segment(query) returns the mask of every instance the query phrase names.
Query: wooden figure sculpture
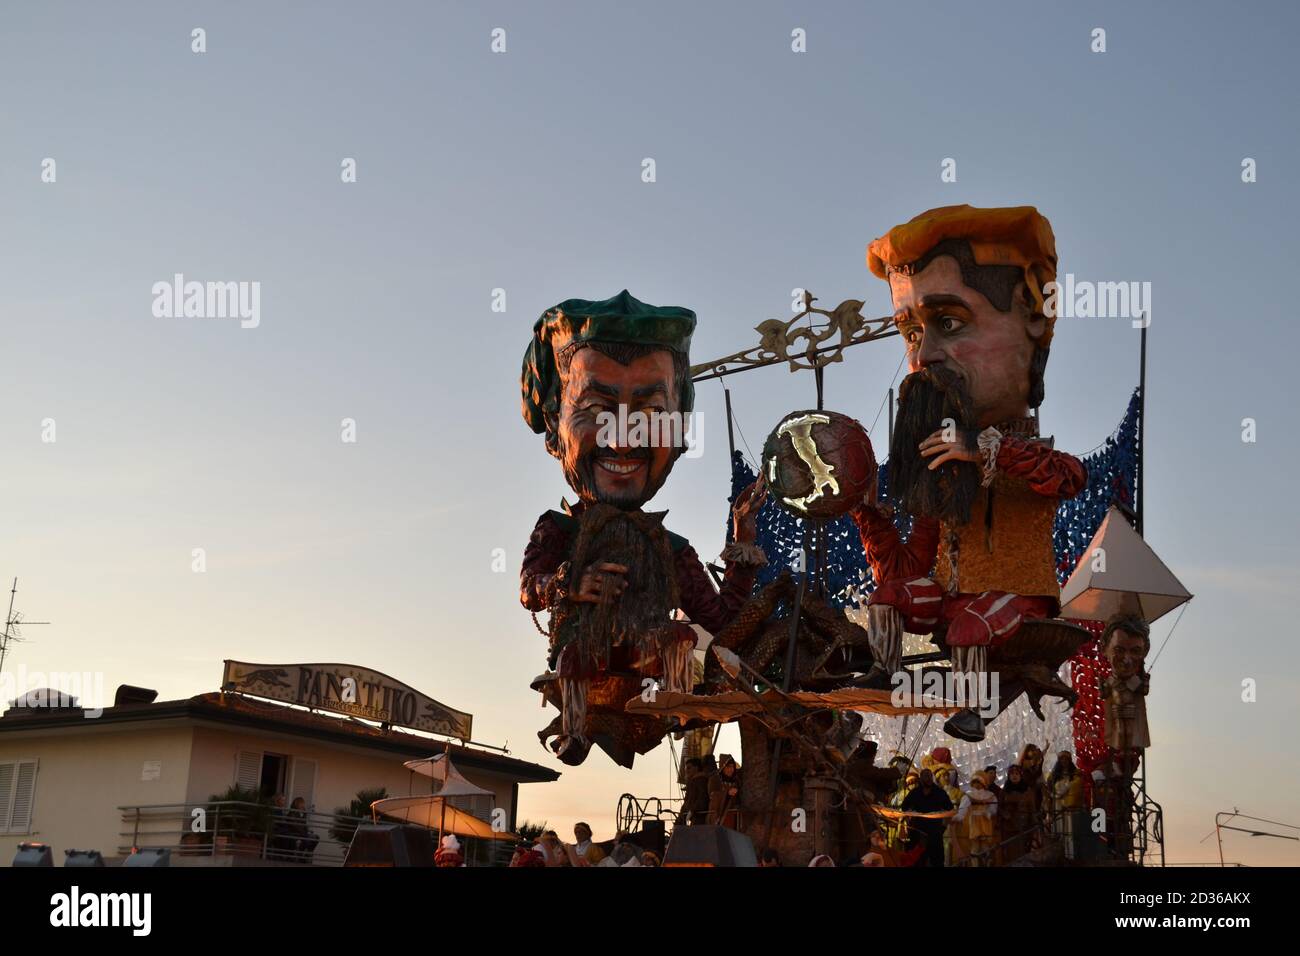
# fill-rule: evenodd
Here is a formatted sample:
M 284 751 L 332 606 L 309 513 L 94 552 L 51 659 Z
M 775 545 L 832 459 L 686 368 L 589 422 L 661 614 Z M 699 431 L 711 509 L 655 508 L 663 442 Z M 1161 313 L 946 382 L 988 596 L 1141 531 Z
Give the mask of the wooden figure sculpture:
M 1149 692 L 1150 676 L 1145 667 L 1145 659 L 1150 650 L 1149 625 L 1137 615 L 1120 614 L 1107 621 L 1100 646 L 1111 667 L 1113 674 L 1102 682 L 1101 692 L 1103 700 L 1106 743 L 1117 755 L 1121 771 L 1131 776 L 1142 751 L 1151 745 L 1146 710 L 1146 698 Z
M 955 674 L 982 675 L 993 669 L 989 656 L 1013 640 L 1023 623 L 1056 617 L 1061 603 L 1051 534 L 1058 504 L 1083 490 L 1087 477 L 1083 464 L 1039 436 L 1035 410 L 1044 398 L 1043 378 L 1053 332 L 1054 312 L 1049 301 L 1057 260 L 1051 224 L 1032 207 L 979 209 L 964 205 L 929 210 L 870 243 L 867 258 L 871 272 L 890 283 L 895 323 L 904 340 L 910 375 L 902 382 L 889 463 L 890 497 L 915 518 L 909 538 L 903 542 L 890 516 L 869 496 L 856 512 L 866 556 L 878 585 L 869 604 L 869 632 L 879 669 L 874 679 L 884 682 L 900 669 L 902 632 L 933 633 L 950 650 Z M 947 722 L 948 733 L 969 740 L 983 739 L 984 721 L 969 708 Z M 1066 634 L 1068 649 L 1026 677 L 1051 690 L 1055 669 L 1087 635 Z
M 720 594 L 688 541 L 663 527 L 664 512 L 643 511 L 685 449 L 686 422 L 695 400 L 687 353 L 697 317 L 690 309 L 643 304 L 625 291 L 607 301 L 566 300 L 541 315 L 524 358 L 521 380 L 523 417 L 560 462 L 578 503 L 540 516 L 526 548 L 521 575 L 521 602 L 532 612 L 550 610 L 549 672 L 533 683 L 562 713 L 538 735 L 568 764 L 581 764 L 594 742 L 624 767 L 659 743 L 668 727 L 664 720 L 625 714 L 622 704 L 644 691 L 647 678 L 672 691 L 691 690 L 695 631 L 672 614 L 678 609 L 709 631 L 719 632 L 749 596 L 756 572 L 767 560 L 755 543 L 755 518 L 765 496 L 760 480 L 738 497 L 733 508 L 734 542 L 721 554 L 727 565 Z

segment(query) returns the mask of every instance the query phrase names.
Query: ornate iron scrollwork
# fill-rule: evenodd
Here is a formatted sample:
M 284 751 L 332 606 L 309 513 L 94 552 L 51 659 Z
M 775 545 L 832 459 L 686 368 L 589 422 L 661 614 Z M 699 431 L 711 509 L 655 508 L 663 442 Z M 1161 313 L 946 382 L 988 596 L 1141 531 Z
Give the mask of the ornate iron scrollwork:
M 847 299 L 831 311 L 814 307 L 817 298 L 805 289 L 803 309 L 789 320 L 767 319 L 754 328 L 760 335 L 759 344 L 728 356 L 692 366 L 690 375 L 697 381 L 719 377 L 748 369 L 786 362 L 792 371 L 813 370 L 842 360 L 843 349 L 855 345 L 896 334 L 891 316 L 867 319 L 861 314 L 864 301 Z M 824 326 L 812 319 L 813 314 L 823 316 L 828 320 Z M 807 318 L 807 325 L 799 326 Z

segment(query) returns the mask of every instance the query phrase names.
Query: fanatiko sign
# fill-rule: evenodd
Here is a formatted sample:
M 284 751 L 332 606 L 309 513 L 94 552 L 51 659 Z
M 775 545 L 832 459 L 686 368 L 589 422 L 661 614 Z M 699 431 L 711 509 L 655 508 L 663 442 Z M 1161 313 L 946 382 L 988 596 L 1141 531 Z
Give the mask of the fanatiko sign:
M 333 663 L 289 664 L 257 664 L 225 660 L 222 689 L 457 738 L 463 741 L 471 740 L 472 715 L 451 709 L 403 683 L 376 671 L 353 665 Z

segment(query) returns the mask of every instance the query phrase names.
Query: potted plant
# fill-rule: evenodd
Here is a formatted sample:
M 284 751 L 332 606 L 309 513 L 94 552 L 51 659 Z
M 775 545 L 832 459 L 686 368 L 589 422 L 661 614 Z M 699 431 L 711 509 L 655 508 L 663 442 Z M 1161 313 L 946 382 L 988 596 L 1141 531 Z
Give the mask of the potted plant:
M 355 818 L 369 819 L 371 815 L 370 806 L 374 802 L 388 797 L 385 787 L 361 790 L 347 807 L 337 807 L 334 811 L 334 819 L 329 831 L 331 838 L 346 848 L 350 845 L 358 824 Z
M 207 810 L 207 826 L 217 854 L 235 854 L 255 857 L 260 855 L 264 844 L 271 832 L 273 821 L 273 808 L 269 800 L 258 790 L 246 789 L 234 784 L 223 793 L 210 796 Z

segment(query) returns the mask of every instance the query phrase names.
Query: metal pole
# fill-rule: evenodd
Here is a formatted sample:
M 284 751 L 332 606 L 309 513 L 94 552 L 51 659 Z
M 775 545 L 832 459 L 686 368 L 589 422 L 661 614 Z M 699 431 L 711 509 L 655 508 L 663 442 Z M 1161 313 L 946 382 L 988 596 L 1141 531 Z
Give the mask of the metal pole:
M 894 399 L 894 387 L 890 386 L 888 396 L 888 414 L 887 418 L 888 426 L 888 447 L 892 449 L 895 404 Z
M 1139 411 L 1138 424 L 1138 464 L 1136 484 L 1136 529 L 1140 535 L 1144 535 L 1144 489 L 1145 467 L 1145 414 L 1147 391 L 1146 379 L 1147 361 L 1147 325 L 1141 329 L 1140 350 Z
M 801 544 L 803 572 L 800 578 L 793 600 L 790 619 L 790 626 L 781 691 L 788 694 L 792 688 L 794 670 L 797 663 L 797 635 L 801 609 L 809 568 L 809 523 L 806 519 L 802 524 L 803 536 Z M 779 768 L 783 747 L 783 737 L 778 737 L 774 740 L 770 778 L 768 805 L 774 805 L 779 783 Z M 770 810 L 764 845 L 770 840 L 772 818 Z
M 729 462 L 734 462 L 735 454 L 735 446 L 733 420 L 730 391 L 729 389 L 724 387 L 724 395 L 726 408 L 727 428 L 730 455 Z
M 17 578 L 15 576 L 11 592 L 11 597 L 5 623 L 3 635 L 0 639 L 0 672 L 3 668 L 4 658 L 6 653 L 9 640 L 9 635 L 13 614 L 13 606 L 15 598 Z

